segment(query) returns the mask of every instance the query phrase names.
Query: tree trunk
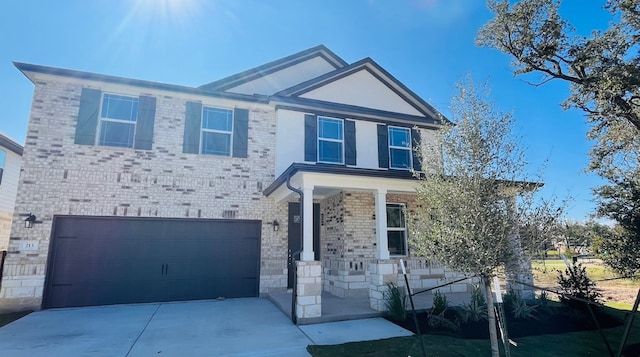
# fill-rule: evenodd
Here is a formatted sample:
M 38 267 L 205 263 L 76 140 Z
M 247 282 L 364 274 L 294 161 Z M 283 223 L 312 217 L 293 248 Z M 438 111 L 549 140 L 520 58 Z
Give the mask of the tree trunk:
M 485 290 L 485 294 L 487 303 L 487 311 L 489 328 L 489 332 L 491 345 L 492 357 L 500 357 L 498 339 L 496 325 L 496 319 L 494 307 L 493 297 L 489 278 L 483 277 L 482 279 Z

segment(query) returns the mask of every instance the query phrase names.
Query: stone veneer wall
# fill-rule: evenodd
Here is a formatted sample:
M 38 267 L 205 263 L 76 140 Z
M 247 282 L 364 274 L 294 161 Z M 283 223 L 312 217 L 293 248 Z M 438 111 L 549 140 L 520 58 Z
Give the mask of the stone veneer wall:
M 195 218 L 228 218 L 262 220 L 260 293 L 286 288 L 286 267 L 287 233 L 285 223 L 279 232 L 274 232 L 270 223 L 275 219 L 286 223 L 287 205 L 274 205 L 272 200 L 261 193 L 274 179 L 276 111 L 264 105 L 204 97 L 190 97 L 186 94 L 164 92 L 125 86 L 119 86 L 65 79 L 36 80 L 14 216 L 14 222 L 21 223 L 27 213 L 33 212 L 39 220 L 33 229 L 26 229 L 20 224 L 13 224 L 0 295 L 0 309 L 39 308 L 42 300 L 47 259 L 54 215 L 66 215 Z M 73 144 L 81 91 L 83 85 L 125 95 L 153 95 L 157 100 L 153 144 L 153 149 L 148 151 L 123 148 L 79 145 Z M 204 105 L 248 108 L 249 112 L 248 159 L 182 153 L 185 110 L 187 100 L 202 100 Z M 38 250 L 19 251 L 20 241 L 31 241 L 38 244 Z

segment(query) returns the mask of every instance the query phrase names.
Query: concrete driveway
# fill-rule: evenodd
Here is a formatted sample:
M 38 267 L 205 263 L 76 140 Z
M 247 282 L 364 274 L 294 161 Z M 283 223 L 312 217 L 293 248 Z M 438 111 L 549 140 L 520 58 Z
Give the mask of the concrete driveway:
M 309 325 L 297 327 L 267 299 L 250 298 L 219 301 L 201 301 L 174 303 L 127 305 L 48 310 L 33 313 L 0 329 L 0 353 L 3 357 L 70 356 L 102 356 L 125 357 L 152 356 L 309 356 L 305 348 L 310 344 L 331 344 L 412 335 L 409 331 L 403 329 L 380 318 Z

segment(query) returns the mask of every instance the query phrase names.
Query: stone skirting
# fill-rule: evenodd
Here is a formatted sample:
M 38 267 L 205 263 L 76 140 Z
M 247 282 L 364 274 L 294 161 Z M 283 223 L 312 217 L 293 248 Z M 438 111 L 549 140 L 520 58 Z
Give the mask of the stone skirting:
M 424 258 L 410 258 L 404 260 L 407 276 L 411 289 L 415 291 L 432 288 L 463 277 L 465 275 L 446 268 L 444 265 L 436 261 Z M 443 294 L 450 293 L 470 293 L 472 290 L 472 284 L 478 281 L 470 279 L 446 286 L 437 289 Z M 404 287 L 405 283 L 401 268 L 399 268 L 398 277 L 399 285 Z M 399 266 L 399 258 L 394 260 Z
M 319 261 L 309 261 L 307 262 L 297 261 L 296 288 L 296 315 L 298 319 L 303 319 L 320 317 L 322 313 L 321 297 L 322 289 L 322 263 Z
M 370 279 L 370 289 L 369 294 L 370 302 L 370 306 L 373 310 L 380 311 L 386 311 L 385 300 L 385 293 L 387 290 L 387 284 L 392 283 L 397 284 L 398 280 L 398 266 L 396 262 L 392 260 L 378 260 L 373 262 L 369 265 Z
M 324 283 L 324 290 L 340 298 L 355 298 L 368 297 L 370 285 L 369 280 L 369 269 L 370 259 L 352 259 L 330 258 L 325 258 L 323 261 Z

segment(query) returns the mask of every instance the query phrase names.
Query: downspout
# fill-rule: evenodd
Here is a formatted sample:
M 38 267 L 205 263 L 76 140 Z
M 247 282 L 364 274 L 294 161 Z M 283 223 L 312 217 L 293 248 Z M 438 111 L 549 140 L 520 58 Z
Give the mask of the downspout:
M 296 305 L 297 299 L 297 266 L 295 263 L 295 256 L 301 257 L 299 256 L 303 248 L 303 234 L 304 232 L 303 227 L 304 223 L 303 216 L 303 204 L 304 192 L 290 185 L 291 173 L 287 177 L 286 185 L 288 189 L 296 193 L 300 196 L 300 250 L 295 252 L 291 252 L 292 258 L 292 266 L 294 271 L 293 280 L 292 298 L 291 313 L 292 322 L 297 325 Z

